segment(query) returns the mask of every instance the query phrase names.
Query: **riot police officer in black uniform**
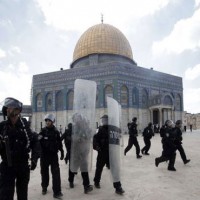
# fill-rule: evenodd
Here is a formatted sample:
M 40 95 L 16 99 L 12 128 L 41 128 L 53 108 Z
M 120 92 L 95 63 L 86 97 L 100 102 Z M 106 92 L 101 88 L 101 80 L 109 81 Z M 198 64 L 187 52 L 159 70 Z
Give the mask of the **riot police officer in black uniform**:
M 70 123 L 69 122 L 68 127 L 62 135 L 61 138 L 62 141 L 63 139 L 65 144 L 66 150 L 65 163 L 67 164 L 70 157 L 71 143 L 72 127 L 72 123 Z
M 162 155 L 159 157 L 155 158 L 155 164 L 157 168 L 161 162 L 168 161 L 169 159 L 168 170 L 172 171 L 176 171 L 176 170 L 174 166 L 176 157 L 176 153 L 177 147 L 176 142 L 177 134 L 175 130 L 175 126 L 172 120 L 167 120 L 165 123 L 166 128 L 162 130 L 162 142 L 163 148 Z
M 37 134 L 31 131 L 29 126 L 26 124 L 27 120 L 20 118 L 20 113 L 22 110 L 22 103 L 16 99 L 9 97 L 5 99 L 4 104 L 2 110 L 4 117 L 7 116 L 7 120 L 0 122 L 0 153 L 2 161 L 0 165 L 0 200 L 13 200 L 14 198 L 15 185 L 16 185 L 17 199 L 20 200 L 28 200 L 28 185 L 30 177 L 30 170 L 35 170 L 40 153 L 39 143 Z M 29 159 L 29 154 L 31 151 L 31 164 L 28 163 Z
M 54 198 L 61 198 L 63 195 L 61 191 L 61 184 L 60 171 L 58 157 L 58 151 L 60 151 L 61 153 L 60 161 L 64 159 L 64 153 L 62 144 L 59 131 L 56 128 L 53 124 L 55 122 L 55 118 L 53 114 L 47 114 L 45 117 L 46 127 L 42 128 L 41 132 L 39 134 L 40 141 L 41 147 L 41 156 L 40 160 L 41 168 L 41 176 L 42 180 L 41 184 L 42 188 L 42 194 L 46 194 L 47 192 L 47 188 L 49 184 L 49 166 L 51 166 L 52 178 L 52 187 L 54 194 Z
M 153 135 L 154 137 L 154 134 L 152 124 L 150 121 L 148 125 L 144 130 L 143 133 L 143 137 L 145 145 L 142 149 L 141 151 L 143 153 L 141 154 L 150 155 L 148 152 L 151 146 L 151 139 Z
M 127 124 L 129 131 L 129 138 L 128 145 L 125 149 L 124 151 L 124 155 L 126 155 L 126 154 L 132 147 L 134 145 L 136 149 L 136 156 L 137 158 L 141 158 L 142 156 L 140 154 L 140 147 L 137 139 L 138 133 L 137 126 L 136 121 L 137 123 L 137 119 L 135 116 L 132 120 L 132 122 Z
M 76 172 L 72 172 L 70 169 L 70 160 L 71 148 L 72 132 L 72 123 L 69 123 L 68 126 L 68 130 L 67 128 L 62 136 L 61 135 L 61 140 L 65 140 L 64 141 L 66 147 L 67 153 L 66 152 L 65 162 L 67 163 L 69 160 L 69 166 L 68 179 L 70 188 L 74 188 L 74 178 L 77 173 Z
M 110 164 L 109 161 L 109 132 L 108 117 L 109 116 L 105 115 L 101 117 L 102 121 L 102 126 L 99 127 L 97 134 L 94 135 L 93 140 L 93 149 L 97 151 L 98 153 L 97 158 L 95 175 L 94 179 L 94 183 L 95 187 L 100 189 L 101 186 L 100 185 L 101 176 L 103 169 L 104 166 L 107 165 L 109 169 Z M 114 182 L 113 185 L 116 190 L 116 193 L 121 195 L 122 194 L 125 192 L 122 188 L 121 186 L 121 182 L 120 181 L 118 182 Z
M 177 131 L 177 137 L 175 142 L 177 146 L 177 149 L 179 152 L 184 164 L 186 164 L 190 162 L 190 159 L 187 159 L 184 149 L 182 145 L 182 139 L 183 141 L 181 128 L 182 126 L 182 122 L 181 120 L 177 120 L 176 122 L 175 129 L 176 133 Z

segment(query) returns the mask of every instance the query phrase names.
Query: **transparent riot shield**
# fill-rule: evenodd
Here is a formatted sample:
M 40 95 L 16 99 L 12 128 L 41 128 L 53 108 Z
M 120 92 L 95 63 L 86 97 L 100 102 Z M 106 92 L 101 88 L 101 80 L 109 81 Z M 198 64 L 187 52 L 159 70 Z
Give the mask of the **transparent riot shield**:
M 73 123 L 72 130 L 72 142 L 71 147 L 70 168 L 71 172 L 76 172 L 80 169 L 82 173 L 83 172 L 87 172 L 91 170 L 92 164 L 92 140 L 95 133 L 95 124 L 96 126 L 95 118 L 95 114 L 96 92 L 96 82 L 87 80 L 78 79 L 75 81 L 74 92 L 74 101 L 73 108 L 72 125 Z
M 120 121 L 120 113 L 121 115 L 120 107 L 117 101 L 110 97 L 107 97 L 108 116 L 109 132 L 109 152 L 110 168 L 113 181 L 113 182 L 117 182 L 120 181 L 120 140 L 121 136 Z

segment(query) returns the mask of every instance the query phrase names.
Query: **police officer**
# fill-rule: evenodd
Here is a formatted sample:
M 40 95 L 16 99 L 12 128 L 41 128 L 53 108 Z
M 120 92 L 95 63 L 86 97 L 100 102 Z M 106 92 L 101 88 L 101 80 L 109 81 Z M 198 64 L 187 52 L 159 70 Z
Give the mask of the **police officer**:
M 69 159 L 69 164 L 68 179 L 70 188 L 74 188 L 74 178 L 77 173 L 76 172 L 72 172 L 70 169 L 70 160 L 71 148 L 72 132 L 72 123 L 69 123 L 68 125 L 68 129 L 66 129 L 64 133 L 61 137 L 61 140 L 64 140 L 67 152 L 66 154 L 65 161 L 67 163 Z
M 14 98 L 9 97 L 5 99 L 4 104 L 2 110 L 3 115 L 8 118 L 0 123 L 0 153 L 2 161 L 0 165 L 0 200 L 13 200 L 14 196 L 15 186 L 16 184 L 17 200 L 28 200 L 28 185 L 30 177 L 30 170 L 35 170 L 40 153 L 39 143 L 38 139 L 37 134 L 31 131 L 29 127 L 26 123 L 26 120 L 21 118 L 20 115 L 23 106 L 21 102 Z M 30 166 L 28 162 L 29 158 L 29 154 L 31 151 L 31 161 Z
M 49 166 L 51 166 L 52 180 L 52 187 L 54 194 L 54 198 L 61 198 L 63 195 L 61 191 L 61 184 L 60 171 L 58 157 L 58 151 L 60 151 L 61 153 L 60 161 L 64 159 L 64 153 L 62 144 L 59 131 L 57 129 L 54 125 L 55 119 L 54 115 L 52 114 L 47 114 L 44 119 L 46 123 L 46 127 L 42 128 L 41 132 L 39 134 L 40 141 L 41 147 L 41 156 L 40 160 L 41 170 L 41 176 L 42 180 L 41 184 L 42 188 L 42 193 L 44 196 L 47 192 L 47 188 L 49 184 Z
M 175 167 L 174 166 L 176 157 L 176 153 L 177 147 L 175 140 L 176 140 L 177 136 L 175 129 L 175 126 L 172 120 L 167 120 L 165 123 L 166 128 L 163 131 L 162 138 L 162 142 L 163 148 L 162 155 L 159 157 L 155 158 L 155 164 L 157 168 L 161 162 L 168 161 L 169 159 L 168 170 L 172 171 L 176 171 Z
M 182 145 L 182 139 L 183 141 L 181 128 L 182 126 L 182 122 L 181 120 L 177 120 L 176 122 L 175 129 L 176 133 L 177 131 L 177 137 L 175 142 L 177 146 L 177 149 L 179 152 L 184 164 L 186 164 L 190 162 L 190 159 L 187 159 L 184 149 Z
M 72 127 L 72 123 L 70 123 L 69 122 L 68 127 L 62 135 L 61 138 L 62 141 L 63 139 L 65 144 L 66 150 L 65 162 L 67 165 L 70 156 L 71 144 Z
M 107 165 L 109 169 L 110 164 L 109 161 L 109 130 L 108 119 L 108 115 L 105 115 L 101 117 L 102 122 L 102 126 L 99 127 L 97 134 L 94 135 L 93 140 L 93 149 L 97 151 L 98 153 L 97 158 L 95 175 L 94 180 L 94 184 L 96 188 L 100 189 L 101 186 L 100 185 L 101 176 L 103 169 L 104 166 Z M 117 194 L 122 194 L 125 192 L 122 188 L 121 186 L 121 182 L 120 181 L 118 182 L 114 182 L 113 185 Z
M 126 155 L 126 154 L 132 147 L 134 145 L 136 149 L 136 156 L 138 159 L 142 157 L 140 154 L 140 147 L 137 139 L 138 133 L 137 126 L 136 121 L 137 123 L 137 119 L 135 116 L 132 120 L 132 122 L 127 124 L 129 131 L 129 139 L 128 144 L 124 151 L 124 155 Z
M 154 137 L 154 134 L 152 124 L 150 121 L 148 125 L 144 130 L 143 133 L 143 137 L 145 145 L 142 149 L 141 151 L 143 153 L 141 154 L 150 155 L 148 152 L 151 146 L 151 139 L 153 135 Z

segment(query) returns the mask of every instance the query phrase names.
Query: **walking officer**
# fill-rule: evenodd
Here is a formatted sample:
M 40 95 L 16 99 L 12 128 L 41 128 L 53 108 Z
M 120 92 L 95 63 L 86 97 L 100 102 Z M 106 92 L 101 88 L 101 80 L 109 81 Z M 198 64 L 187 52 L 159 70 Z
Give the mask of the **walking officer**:
M 132 147 L 134 145 L 136 149 L 136 156 L 138 159 L 142 157 L 140 154 L 140 147 L 137 139 L 138 133 L 137 126 L 136 121 L 137 123 L 137 119 L 135 116 L 132 120 L 132 122 L 127 124 L 129 131 L 129 139 L 128 144 L 124 151 L 124 155 L 126 155 L 126 154 Z
M 41 176 L 42 180 L 41 184 L 42 188 L 42 193 L 44 196 L 47 192 L 47 188 L 49 184 L 49 166 L 51 166 L 52 180 L 52 187 L 54 194 L 54 198 L 61 198 L 63 195 L 61 191 L 61 183 L 60 172 L 58 156 L 58 151 L 60 151 L 61 153 L 60 161 L 64 159 L 64 153 L 60 135 L 59 131 L 58 131 L 54 125 L 55 119 L 54 115 L 52 114 L 47 114 L 44 119 L 46 123 L 46 127 L 42 128 L 41 133 L 40 131 L 39 136 L 41 147 L 41 156 L 40 160 L 41 170 Z
M 165 123 L 166 127 L 164 131 L 163 129 L 162 140 L 163 148 L 162 155 L 159 157 L 155 158 L 155 164 L 157 168 L 161 162 L 168 161 L 169 159 L 168 170 L 172 171 L 176 171 L 176 170 L 174 166 L 176 157 L 176 153 L 177 147 L 176 142 L 177 134 L 174 127 L 176 127 L 175 126 L 172 120 L 167 120 Z
M 22 108 L 23 104 L 15 98 L 9 97 L 5 99 L 2 111 L 5 119 L 7 115 L 7 120 L 0 122 L 0 153 L 2 161 L 0 165 L 0 200 L 14 200 L 15 184 L 16 186 L 17 200 L 28 200 L 28 185 L 30 177 L 30 170 L 35 170 L 40 153 L 39 143 L 38 139 L 37 134 L 31 131 L 29 126 L 26 124 L 27 120 L 21 118 L 20 115 Z M 29 166 L 29 154 L 31 151 L 31 162 Z
M 109 169 L 110 168 L 109 151 L 109 130 L 108 119 L 108 115 L 103 115 L 101 119 L 102 121 L 102 126 L 99 127 L 97 134 L 94 135 L 93 142 L 93 149 L 97 151 L 98 152 L 96 164 L 96 168 L 94 180 L 94 184 L 96 188 L 100 189 L 101 186 L 100 185 L 101 176 L 103 169 L 104 166 L 107 165 Z M 113 182 L 113 185 L 116 193 L 121 195 L 122 194 L 125 192 L 122 188 L 121 183 L 120 181 L 116 182 Z
M 141 154 L 150 155 L 148 152 L 151 146 L 151 139 L 153 135 L 154 137 L 153 127 L 151 122 L 149 122 L 148 126 L 144 129 L 143 133 L 143 137 L 145 145 L 142 149 L 141 151 L 143 153 Z
M 181 128 L 182 126 L 182 122 L 181 120 L 177 120 L 176 123 L 175 127 L 175 131 L 177 131 L 177 137 L 175 143 L 176 141 L 177 149 L 179 152 L 184 164 L 186 164 L 190 162 L 190 159 L 187 159 L 184 149 L 182 145 L 182 140 L 183 140 Z

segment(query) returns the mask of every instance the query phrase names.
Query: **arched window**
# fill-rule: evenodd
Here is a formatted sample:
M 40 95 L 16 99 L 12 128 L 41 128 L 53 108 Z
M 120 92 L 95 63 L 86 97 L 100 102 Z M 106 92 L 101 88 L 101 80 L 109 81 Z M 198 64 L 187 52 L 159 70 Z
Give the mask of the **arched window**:
M 133 87 L 132 100 L 134 106 L 138 106 L 139 102 L 139 92 L 137 88 L 135 87 L 134 89 Z
M 40 92 L 38 95 L 37 93 L 36 100 L 36 111 L 42 111 L 42 95 Z
M 55 101 L 56 105 L 56 110 L 58 111 L 59 110 L 63 110 L 63 93 L 60 91 L 56 93 L 56 103 Z
M 173 103 L 172 98 L 168 95 L 164 97 L 164 103 L 163 101 L 164 105 L 173 105 Z
M 99 99 L 99 89 L 97 87 L 96 96 L 96 107 L 99 107 L 99 102 L 100 104 Z
M 53 109 L 53 97 L 52 93 L 48 93 L 46 96 L 45 101 L 45 110 L 48 111 L 52 111 Z
M 121 92 L 120 90 L 121 94 L 121 105 L 125 107 L 128 107 L 128 102 L 129 98 L 128 97 L 128 89 L 124 84 L 121 88 Z
M 182 110 L 181 97 L 179 94 L 177 95 L 176 96 L 176 110 L 181 111 Z
M 109 96 L 107 97 L 112 97 L 113 99 L 113 87 L 111 85 L 107 85 L 104 90 L 104 102 L 105 108 L 107 106 L 107 102 L 106 97 Z
M 143 89 L 142 92 L 142 96 L 141 94 L 142 99 L 141 103 L 142 101 L 142 108 L 147 108 L 148 106 L 148 93 L 146 89 Z
M 73 90 L 70 90 L 67 95 L 67 108 L 68 110 L 72 110 L 73 108 L 74 92 Z

